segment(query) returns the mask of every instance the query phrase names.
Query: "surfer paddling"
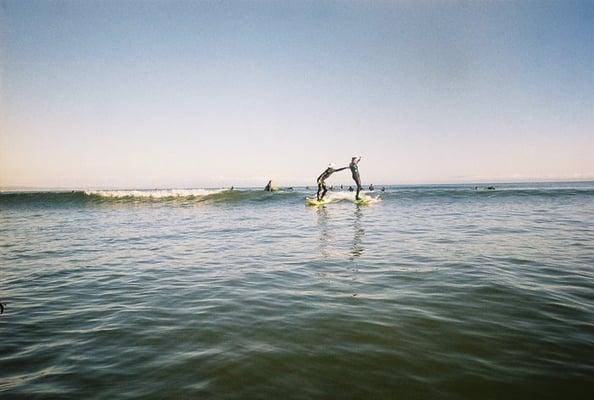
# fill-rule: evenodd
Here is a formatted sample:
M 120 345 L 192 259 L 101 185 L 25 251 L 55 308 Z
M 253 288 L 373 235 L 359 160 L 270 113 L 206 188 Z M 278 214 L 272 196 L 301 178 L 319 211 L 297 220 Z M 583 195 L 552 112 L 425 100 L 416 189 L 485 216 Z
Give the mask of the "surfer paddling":
M 358 164 L 361 159 L 361 156 L 359 156 L 358 160 L 357 157 L 352 157 L 352 159 L 349 165 L 349 167 L 351 171 L 353 180 L 354 180 L 357 185 L 356 194 L 356 200 L 360 200 L 359 195 L 362 188 L 361 181 L 358 169 Z
M 322 200 L 328 190 L 327 186 L 325 184 L 325 180 L 331 176 L 335 172 L 341 171 L 349 167 L 345 167 L 336 169 L 334 164 L 330 163 L 328 167 L 317 179 L 318 190 L 317 191 L 317 200 L 320 201 Z

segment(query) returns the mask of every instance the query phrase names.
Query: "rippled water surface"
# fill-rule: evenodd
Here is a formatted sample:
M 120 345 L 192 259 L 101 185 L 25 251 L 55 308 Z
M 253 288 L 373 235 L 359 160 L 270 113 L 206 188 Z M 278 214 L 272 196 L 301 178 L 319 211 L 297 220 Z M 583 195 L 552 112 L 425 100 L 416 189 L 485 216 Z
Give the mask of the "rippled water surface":
M 0 194 L 0 299 L 6 307 L 0 318 L 0 398 L 201 398 L 210 399 L 413 398 L 478 399 L 539 398 L 591 398 L 594 388 L 594 183 L 500 185 L 495 191 L 475 190 L 470 186 L 389 187 L 386 192 L 375 192 L 382 200 L 366 207 L 353 204 L 345 193 L 334 194 L 335 202 L 319 208 L 305 206 L 306 189 L 273 193 L 249 191 L 182 191 L 166 193 L 102 192 Z

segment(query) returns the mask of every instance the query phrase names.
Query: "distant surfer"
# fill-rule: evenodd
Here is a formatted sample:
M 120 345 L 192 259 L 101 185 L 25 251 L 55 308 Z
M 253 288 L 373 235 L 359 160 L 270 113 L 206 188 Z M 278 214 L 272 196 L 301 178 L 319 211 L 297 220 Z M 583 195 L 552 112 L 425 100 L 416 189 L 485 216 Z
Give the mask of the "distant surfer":
M 369 189 L 369 191 L 374 191 L 374 185 L 372 184 L 370 184 Z
M 356 194 L 356 200 L 360 200 L 359 195 L 362 188 L 361 181 L 358 169 L 358 164 L 362 158 L 359 156 L 358 160 L 357 157 L 352 157 L 352 159 L 349 165 L 349 167 L 351 171 L 353 180 L 354 180 L 357 185 Z
M 327 186 L 325 184 L 325 180 L 331 176 L 335 172 L 337 172 L 349 168 L 345 167 L 337 169 L 335 168 L 334 164 L 330 163 L 328 167 L 317 179 L 318 190 L 317 191 L 317 200 L 320 201 L 322 200 L 328 190 Z
M 272 180 L 269 180 L 267 184 L 264 189 L 264 191 L 266 191 L 271 192 L 272 190 Z

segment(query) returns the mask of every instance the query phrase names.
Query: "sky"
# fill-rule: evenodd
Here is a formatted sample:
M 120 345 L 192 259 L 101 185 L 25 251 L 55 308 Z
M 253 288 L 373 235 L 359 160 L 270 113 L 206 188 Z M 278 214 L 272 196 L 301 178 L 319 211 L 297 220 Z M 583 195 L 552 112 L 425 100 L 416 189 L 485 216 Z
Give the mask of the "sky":
M 271 178 L 278 185 L 312 184 L 330 162 L 345 167 L 353 156 L 363 156 L 359 166 L 363 184 L 395 184 L 594 179 L 594 1 L 226 1 L 56 1 L 0 0 L 0 187 L 136 188 L 262 186 Z M 348 169 L 333 176 L 330 184 L 350 183 Z

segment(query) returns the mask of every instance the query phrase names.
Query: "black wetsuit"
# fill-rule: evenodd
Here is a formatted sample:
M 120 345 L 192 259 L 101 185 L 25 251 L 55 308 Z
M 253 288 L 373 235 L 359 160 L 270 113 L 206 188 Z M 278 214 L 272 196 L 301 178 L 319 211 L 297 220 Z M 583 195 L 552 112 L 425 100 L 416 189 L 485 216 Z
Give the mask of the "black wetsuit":
M 358 165 L 357 165 L 360 160 L 360 159 L 355 162 L 356 161 L 350 161 L 352 162 L 348 165 L 352 173 L 352 177 L 357 185 L 356 195 L 356 199 L 359 200 L 359 195 L 360 191 L 362 188 L 360 177 L 358 169 Z
M 317 191 L 317 199 L 318 201 L 322 200 L 328 190 L 327 186 L 325 184 L 325 180 L 329 177 L 335 172 L 337 172 L 345 169 L 348 167 L 344 167 L 339 169 L 333 169 L 335 168 L 328 167 L 317 179 L 318 190 Z M 322 192 L 321 196 L 320 197 L 320 192 Z

